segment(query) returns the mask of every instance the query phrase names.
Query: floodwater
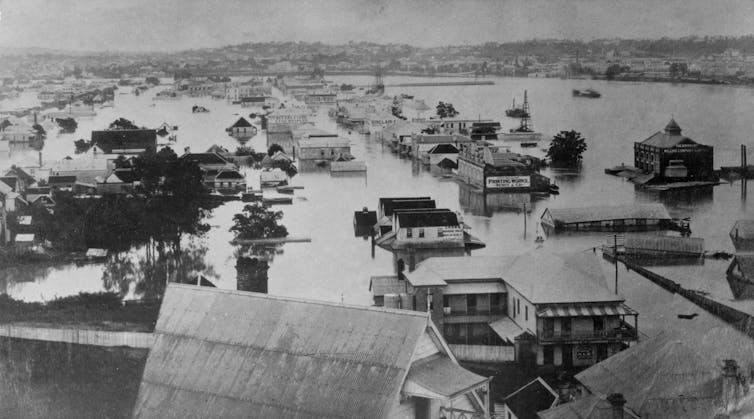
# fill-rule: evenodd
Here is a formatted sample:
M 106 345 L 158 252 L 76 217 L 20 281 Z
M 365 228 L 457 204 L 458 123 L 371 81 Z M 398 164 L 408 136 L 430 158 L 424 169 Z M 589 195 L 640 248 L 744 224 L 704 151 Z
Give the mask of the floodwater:
M 653 193 L 638 190 L 625 180 L 604 174 L 603 168 L 622 163 L 632 164 L 633 143 L 663 128 L 672 115 L 690 138 L 715 146 L 715 166 L 737 164 L 740 143 L 750 143 L 749 134 L 754 131 L 754 91 L 744 87 L 605 82 L 573 80 L 498 78 L 493 86 L 387 88 L 387 94 L 409 93 L 433 106 L 439 101 L 452 102 L 463 116 L 500 119 L 507 130 L 517 123 L 503 116 L 514 95 L 519 102 L 527 89 L 535 127 L 548 138 L 560 130 L 579 130 L 588 142 L 581 171 L 544 171 L 560 188 L 560 195 L 498 194 L 484 196 L 465 186 L 432 174 L 427 168 L 397 156 L 378 140 L 345 131 L 328 119 L 323 109 L 316 124 L 351 139 L 352 153 L 369 166 L 366 176 L 333 177 L 326 171 L 302 171 L 291 182 L 305 188 L 295 192 L 293 205 L 273 207 L 284 212 L 283 222 L 292 236 L 311 237 L 312 243 L 286 243 L 270 262 L 267 283 L 258 283 L 259 277 L 237 269 L 237 250 L 230 244 L 232 216 L 242 210 L 243 202 L 229 202 L 214 210 L 208 224 L 213 226 L 207 236 L 185 240 L 190 265 L 221 288 L 266 290 L 271 294 L 370 305 L 369 276 L 393 273 L 393 255 L 353 235 L 352 213 L 364 207 L 375 208 L 379 197 L 423 195 L 432 196 L 439 206 L 461 211 L 473 234 L 488 244 L 473 255 L 492 255 L 533 250 L 537 219 L 546 208 L 643 202 L 663 202 L 673 217 L 690 217 L 693 236 L 706 238 L 706 249 L 732 251 L 728 232 L 736 219 L 751 217 L 753 205 L 746 199 L 747 186 L 737 182 L 696 191 Z M 115 355 L 116 364 L 102 362 L 112 355 L 87 352 L 70 359 L 70 347 L 34 343 L 34 352 L 25 357 L 6 341 L 0 350 L 0 369 L 10 373 L 0 392 L 0 399 L 14 399 L 15 412 L 35 406 L 34 417 L 62 416 L 127 417 L 136 394 L 145 355 Z M 46 163 L 74 154 L 73 140 L 89 137 L 91 129 L 104 129 L 112 121 L 122 116 L 142 126 L 154 127 L 164 122 L 180 126 L 174 150 L 204 151 L 215 143 L 233 150 L 240 144 L 223 131 L 241 115 L 249 116 L 250 109 L 207 98 L 185 98 L 175 101 L 152 101 L 154 89 L 140 96 L 116 94 L 115 107 L 100 109 L 93 119 L 80 118 L 76 134 L 49 134 L 41 156 Z M 159 270 L 132 270 L 126 263 L 105 265 L 22 266 L 0 269 L 0 292 L 25 301 L 41 301 L 85 291 L 128 290 L 127 299 L 151 295 L 135 291 L 136 278 L 154 274 L 153 283 L 164 283 Z M 620 266 L 619 291 L 639 314 L 639 329 L 645 337 L 678 329 L 702 335 L 711 330 L 721 330 L 744 347 L 751 342 L 711 315 Z M 708 261 L 702 265 L 653 267 L 678 281 L 747 310 L 754 310 L 754 301 L 738 297 L 724 278 L 728 262 Z M 558 251 L 590 251 L 606 242 L 605 233 L 550 235 L 542 246 Z M 36 164 L 40 155 L 34 150 L 15 149 L 0 157 L 0 166 Z M 571 89 L 592 86 L 604 95 L 599 99 L 572 98 Z M 0 109 L 33 104 L 34 95 L 26 93 L 13 102 L 0 103 Z M 140 248 L 118 256 L 136 267 L 145 253 Z M 259 151 L 267 148 L 263 131 L 246 143 Z M 369 77 L 340 77 L 338 83 L 369 84 Z M 249 186 L 258 186 L 259 171 L 245 168 Z M 431 79 L 386 77 L 386 84 Z M 699 312 L 695 320 L 679 321 L 677 313 Z M 193 104 L 208 107 L 210 114 L 191 114 Z M 606 282 L 612 287 L 613 267 L 605 262 Z M 45 367 L 63 362 L 64 369 Z M 520 211 L 525 202 L 528 213 Z
M 326 170 L 299 173 L 291 183 L 305 187 L 295 192 L 293 205 L 274 207 L 284 213 L 283 221 L 292 236 L 311 237 L 312 243 L 290 243 L 270 262 L 268 292 L 274 294 L 370 305 L 369 276 L 393 272 L 394 257 L 380 247 L 373 252 L 369 240 L 353 237 L 352 212 L 364 207 L 375 208 L 380 196 L 431 195 L 439 206 L 461 211 L 473 234 L 488 244 L 473 254 L 486 255 L 525 251 L 534 247 L 536 221 L 546 208 L 656 201 L 664 203 L 673 217 L 690 217 L 693 236 L 705 237 L 707 250 L 733 250 L 727 234 L 733 222 L 752 212 L 739 181 L 704 190 L 664 193 L 641 191 L 625 180 L 604 174 L 603 168 L 622 163 L 632 164 L 633 143 L 663 128 L 673 115 L 687 136 L 715 147 L 715 166 L 737 164 L 740 144 L 747 143 L 754 128 L 754 91 L 744 87 L 542 79 L 496 78 L 494 86 L 388 87 L 386 94 L 409 93 L 433 107 L 439 101 L 452 102 L 462 117 L 499 119 L 507 130 L 518 122 L 503 115 L 514 96 L 519 102 L 527 89 L 535 128 L 549 138 L 560 130 L 579 130 L 588 142 L 581 171 L 544 170 L 560 188 L 560 195 L 544 196 L 501 194 L 484 196 L 465 186 L 433 174 L 411 160 L 398 157 L 373 136 L 362 136 L 336 127 L 322 108 L 316 124 L 350 139 L 355 157 L 368 163 L 366 176 L 333 177 Z M 74 154 L 73 140 L 88 137 L 92 129 L 102 129 L 115 119 L 123 116 L 139 125 L 153 127 L 165 122 L 179 126 L 177 143 L 172 147 L 180 154 L 187 146 L 193 151 L 204 151 L 215 143 L 233 150 L 240 144 L 223 131 L 241 115 L 247 115 L 254 110 L 207 98 L 184 98 L 174 101 L 152 101 L 155 88 L 138 97 L 131 94 L 116 94 L 115 107 L 99 109 L 96 118 L 80 118 L 76 134 L 49 134 L 41 156 L 46 163 Z M 103 281 L 104 265 L 27 267 L 0 270 L 0 290 L 16 298 L 33 301 L 112 288 L 117 281 Z M 230 243 L 232 218 L 245 204 L 231 201 L 216 209 L 208 223 L 214 227 L 205 237 L 192 241 L 201 251 L 207 277 L 221 288 L 237 288 L 236 251 Z M 568 234 L 549 237 L 544 246 L 557 250 L 585 250 L 605 243 L 605 234 Z M 34 164 L 40 156 L 33 150 L 13 150 L 0 163 Z M 572 98 L 571 89 L 592 86 L 604 95 L 599 99 Z M 265 149 L 265 133 L 261 132 L 246 144 L 260 151 Z M 369 84 L 369 77 L 337 77 L 336 83 Z M 386 77 L 386 84 L 434 79 L 399 77 Z M 245 169 L 250 186 L 258 185 L 258 170 Z M 191 114 L 191 105 L 207 106 L 211 113 Z M 724 265 L 717 280 L 725 282 Z M 525 201 L 528 211 L 525 216 L 520 209 Z M 132 290 L 128 297 L 139 298 Z M 17 101 L 30 101 L 22 95 Z M 539 148 L 530 152 L 543 154 Z

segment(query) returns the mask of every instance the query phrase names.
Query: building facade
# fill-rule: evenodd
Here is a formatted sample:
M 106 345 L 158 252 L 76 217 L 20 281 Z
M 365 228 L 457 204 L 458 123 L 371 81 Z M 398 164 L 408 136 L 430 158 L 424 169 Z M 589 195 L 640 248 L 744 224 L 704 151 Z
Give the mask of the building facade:
M 635 167 L 649 174 L 654 174 L 658 180 L 671 181 L 700 181 L 709 180 L 714 177 L 714 151 L 712 146 L 702 145 L 681 134 L 681 129 L 675 120 L 671 119 L 662 132 L 658 132 L 643 141 L 634 143 L 634 163 Z

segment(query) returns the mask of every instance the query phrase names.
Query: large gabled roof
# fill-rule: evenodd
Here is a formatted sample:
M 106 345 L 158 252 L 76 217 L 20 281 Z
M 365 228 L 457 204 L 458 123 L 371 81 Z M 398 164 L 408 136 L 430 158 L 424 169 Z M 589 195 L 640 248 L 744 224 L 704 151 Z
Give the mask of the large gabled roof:
M 377 418 L 387 417 L 389 407 L 396 403 L 418 341 L 429 325 L 427 314 L 403 310 L 391 310 L 291 299 L 260 294 L 175 284 L 170 283 L 167 288 L 155 330 L 156 339 L 147 361 L 134 411 L 134 418 L 198 417 Z
M 664 131 L 659 131 L 642 141 L 641 144 L 662 148 L 671 148 L 681 144 L 698 144 L 689 137 L 681 135 L 681 129 L 674 119 L 671 119 L 664 129 Z
M 407 210 L 399 210 L 395 211 L 395 215 L 398 219 L 398 223 L 401 228 L 412 227 L 455 227 L 459 226 L 458 219 L 456 213 L 448 209 L 409 209 Z
M 699 350 L 704 346 L 695 342 L 708 339 L 699 336 L 680 339 L 668 336 L 658 336 L 618 353 L 576 375 L 577 379 L 591 391 L 598 394 L 621 393 L 627 401 L 626 406 L 643 417 L 662 417 L 707 418 L 714 417 L 713 408 L 718 406 L 722 392 L 721 364 L 714 354 Z M 722 341 L 711 345 L 726 345 Z
M 553 253 L 536 250 L 517 256 L 503 274 L 503 278 L 506 283 L 514 288 L 533 304 L 621 302 L 625 299 L 611 292 L 607 287 L 606 279 L 597 255 L 591 251 L 586 251 L 571 253 Z

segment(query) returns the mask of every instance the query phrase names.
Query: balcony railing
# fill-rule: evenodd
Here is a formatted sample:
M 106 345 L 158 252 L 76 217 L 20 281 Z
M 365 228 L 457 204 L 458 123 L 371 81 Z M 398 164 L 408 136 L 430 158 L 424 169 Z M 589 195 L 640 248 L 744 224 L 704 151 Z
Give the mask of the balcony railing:
M 470 308 L 462 309 L 458 309 L 452 310 L 451 307 L 443 307 L 443 311 L 445 316 L 458 316 L 481 315 L 507 315 L 507 307 L 503 306 L 498 307 L 493 307 L 485 309 Z
M 634 328 L 624 323 L 622 326 L 614 329 L 583 331 L 540 331 L 538 338 L 540 342 L 584 341 L 585 340 L 633 340 L 637 339 L 637 333 Z

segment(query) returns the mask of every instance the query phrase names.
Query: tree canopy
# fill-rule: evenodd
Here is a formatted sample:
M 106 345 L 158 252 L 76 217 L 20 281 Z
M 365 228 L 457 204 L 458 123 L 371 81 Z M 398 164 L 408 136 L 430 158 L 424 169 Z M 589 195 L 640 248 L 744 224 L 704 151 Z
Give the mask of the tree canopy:
M 264 204 L 260 203 L 253 203 L 245 206 L 242 213 L 236 214 L 233 219 L 234 224 L 229 230 L 235 233 L 236 239 L 280 238 L 289 235 L 286 227 L 278 223 L 282 218 L 284 214 L 280 211 L 276 211 L 268 210 Z
M 111 123 L 108 128 L 110 130 L 115 130 L 122 129 L 120 130 L 131 129 L 141 129 L 131 121 L 127 119 L 121 117 Z
M 283 147 L 276 143 L 272 143 L 274 144 L 271 144 L 268 150 L 268 156 L 272 156 L 279 151 L 281 152 L 285 152 L 284 151 Z
M 454 107 L 451 103 L 447 103 L 440 101 L 437 106 L 436 109 L 437 116 L 441 118 L 452 118 L 458 115 L 459 113 Z
M 586 140 L 582 137 L 580 133 L 574 130 L 568 131 L 564 130 L 555 135 L 552 140 L 546 155 L 551 161 L 554 166 L 574 167 L 579 165 L 582 159 L 583 152 L 587 149 Z

